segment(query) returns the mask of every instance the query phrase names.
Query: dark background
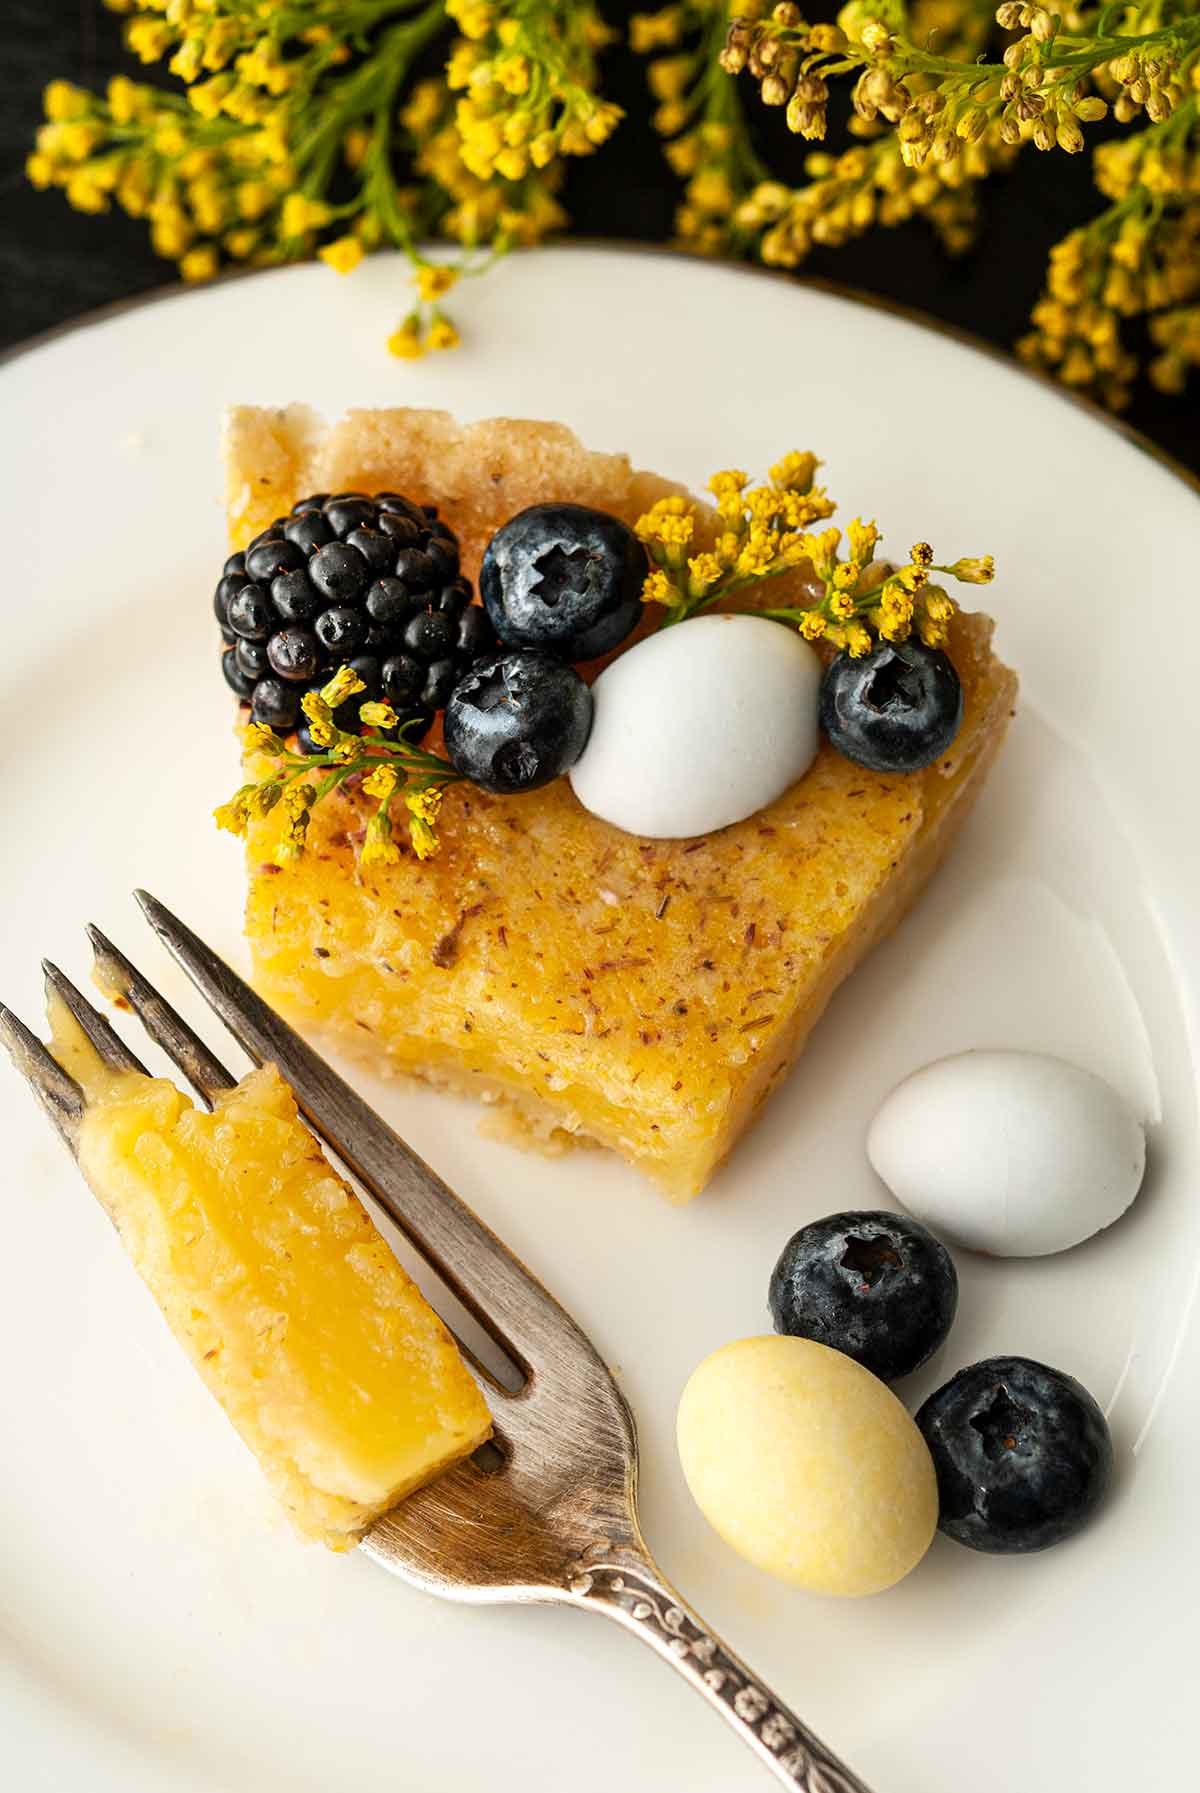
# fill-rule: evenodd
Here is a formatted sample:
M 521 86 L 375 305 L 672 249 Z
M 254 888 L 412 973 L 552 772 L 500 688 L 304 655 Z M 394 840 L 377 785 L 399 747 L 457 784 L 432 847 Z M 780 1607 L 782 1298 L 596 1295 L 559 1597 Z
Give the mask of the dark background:
M 0 0 L 5 86 L 0 115 L 0 349 L 101 305 L 172 280 L 174 270 L 150 252 L 145 226 L 115 211 L 99 218 L 73 213 L 58 192 L 34 193 L 21 170 L 41 115 L 41 89 L 55 75 L 95 89 L 120 68 L 144 78 L 146 73 L 121 50 L 121 21 L 97 0 Z M 983 188 L 983 228 L 977 248 L 960 260 L 947 259 L 924 223 L 874 232 L 855 244 L 814 253 L 804 271 L 899 300 L 1008 349 L 1022 331 L 1039 292 L 1049 246 L 1103 204 L 1091 184 L 1089 156 L 1041 155 L 1030 149 L 1011 174 L 994 176 Z M 565 198 L 576 231 L 583 235 L 668 240 L 678 191 L 651 130 L 639 59 L 617 46 L 606 57 L 606 89 L 629 114 L 614 139 L 599 155 L 574 164 Z M 1200 430 L 1196 428 L 1194 396 L 1168 399 L 1141 383 L 1126 418 L 1162 447 L 1200 472 Z M 782 178 L 798 178 L 802 146 L 772 129 L 772 161 Z M 613 23 L 634 10 L 653 10 L 657 0 L 641 0 L 635 5 L 604 5 Z M 767 129 L 775 125 L 754 101 L 751 113 Z

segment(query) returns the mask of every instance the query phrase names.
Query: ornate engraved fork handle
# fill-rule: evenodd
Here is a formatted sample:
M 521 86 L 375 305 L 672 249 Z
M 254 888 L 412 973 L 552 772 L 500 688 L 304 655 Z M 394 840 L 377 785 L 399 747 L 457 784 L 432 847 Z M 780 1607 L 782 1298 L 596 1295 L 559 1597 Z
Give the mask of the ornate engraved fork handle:
M 640 1638 L 671 1664 L 707 1699 L 785 1786 L 797 1793 L 871 1793 L 864 1783 L 834 1756 L 777 1697 L 703 1622 L 661 1575 L 649 1555 L 601 1541 L 568 1567 L 566 1586 L 581 1607 L 605 1613 Z

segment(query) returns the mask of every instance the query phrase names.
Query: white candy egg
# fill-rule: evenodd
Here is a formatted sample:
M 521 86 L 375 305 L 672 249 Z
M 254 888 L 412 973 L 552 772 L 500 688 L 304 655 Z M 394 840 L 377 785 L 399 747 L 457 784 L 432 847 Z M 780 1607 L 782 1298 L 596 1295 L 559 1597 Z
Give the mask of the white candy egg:
M 1117 1220 L 1137 1195 L 1146 1165 L 1143 1128 L 1124 1100 L 1102 1079 L 1054 1056 L 1014 1050 L 978 1050 L 939 1060 L 910 1075 L 887 1097 L 872 1122 L 867 1141 L 869 1160 L 900 1203 L 941 1237 L 963 1247 L 1000 1256 L 1040 1256 L 1071 1248 Z
M 576 794 L 588 811 L 629 832 L 655 838 L 684 838 L 711 833 L 747 817 L 773 801 L 806 771 L 817 752 L 820 659 L 796 631 L 762 618 L 717 613 L 660 629 L 635 645 L 602 672 L 593 686 L 594 718 L 588 745 L 569 775 Z

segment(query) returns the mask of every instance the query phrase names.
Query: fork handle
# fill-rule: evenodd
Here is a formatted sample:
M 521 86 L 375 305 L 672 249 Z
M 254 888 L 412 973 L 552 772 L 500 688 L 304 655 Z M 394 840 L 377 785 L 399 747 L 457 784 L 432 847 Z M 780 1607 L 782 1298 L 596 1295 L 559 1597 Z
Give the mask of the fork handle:
M 647 1644 L 672 1665 L 713 1706 L 784 1786 L 796 1793 L 871 1793 L 864 1782 L 839 1760 L 696 1614 L 661 1574 L 647 1552 L 597 1546 L 571 1567 L 567 1586 L 582 1608 L 603 1612 Z

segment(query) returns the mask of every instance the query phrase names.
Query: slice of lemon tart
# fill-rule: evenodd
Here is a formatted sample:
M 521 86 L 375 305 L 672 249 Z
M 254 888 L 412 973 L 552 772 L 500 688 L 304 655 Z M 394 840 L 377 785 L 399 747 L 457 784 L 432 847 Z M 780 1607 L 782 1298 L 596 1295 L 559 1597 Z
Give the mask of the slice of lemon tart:
M 382 862 L 361 851 L 371 807 L 349 779 L 312 808 L 302 857 L 279 855 L 280 812 L 248 814 L 248 932 L 257 987 L 293 1021 L 380 1069 L 408 1073 L 492 1103 L 517 1142 L 552 1147 L 583 1139 L 614 1149 L 679 1202 L 699 1192 L 781 1083 L 834 990 L 909 909 L 967 817 L 1002 742 L 1013 708 L 1017 680 L 991 651 L 992 621 L 947 605 L 941 636 L 961 688 L 960 719 L 948 747 L 916 771 L 878 771 L 845 756 L 812 726 L 811 764 L 770 799 L 731 824 L 670 839 L 629 831 L 585 807 L 566 776 L 515 794 L 465 779 L 438 793 L 440 850 L 434 858 L 401 841 Z M 273 533 L 283 580 L 307 577 L 273 523 L 315 494 L 293 537 L 322 563 L 334 607 L 342 544 L 318 547 L 356 520 L 335 510 L 382 492 L 418 520 L 416 559 L 400 566 L 477 577 L 496 532 L 534 507 L 589 508 L 664 543 L 659 564 L 683 565 L 671 544 L 685 509 L 694 520 L 693 547 L 721 546 L 722 510 L 685 504 L 680 486 L 633 468 L 624 456 L 589 452 L 561 425 L 502 419 L 462 427 L 440 411 L 360 410 L 328 428 L 305 408 L 234 410 L 226 431 L 228 520 L 234 550 Z M 418 665 L 431 714 L 463 667 Z M 587 635 L 585 683 L 612 658 L 603 626 Z M 572 561 L 545 561 L 544 624 L 556 629 L 554 581 Z M 511 706 L 513 686 L 479 700 L 488 727 Z M 450 636 L 430 626 L 404 639 L 453 654 Z M 787 578 L 750 591 L 747 603 L 780 604 Z M 228 620 L 253 569 L 235 556 Z M 258 626 L 251 584 L 237 617 L 251 635 Z M 396 580 L 383 578 L 372 616 L 385 617 Z M 270 662 L 295 677 L 290 636 Z M 242 638 L 226 629 L 227 659 L 236 660 Z M 522 639 L 514 597 L 509 641 Z M 698 642 L 690 621 L 669 635 Z M 263 774 L 253 746 L 246 777 Z M 460 577 L 456 617 L 471 593 Z M 374 553 L 370 516 L 361 548 Z M 441 745 L 440 718 L 424 746 Z M 243 649 L 251 673 L 258 646 Z

